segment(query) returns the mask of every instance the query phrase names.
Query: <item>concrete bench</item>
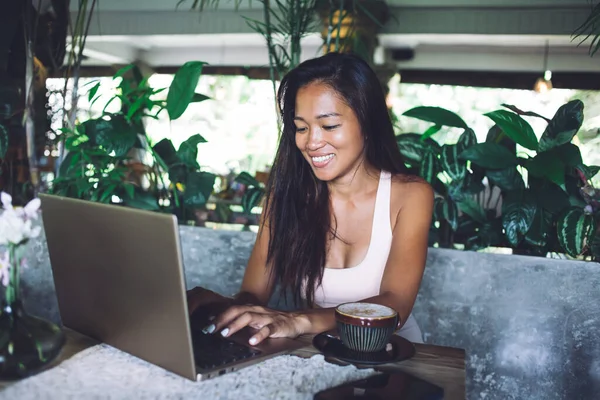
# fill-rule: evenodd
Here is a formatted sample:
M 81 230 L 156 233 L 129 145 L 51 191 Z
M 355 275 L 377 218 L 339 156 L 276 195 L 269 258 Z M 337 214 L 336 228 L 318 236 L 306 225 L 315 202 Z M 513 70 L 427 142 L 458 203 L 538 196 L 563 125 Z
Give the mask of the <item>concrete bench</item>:
M 469 399 L 596 399 L 600 392 L 600 264 L 520 256 L 491 254 L 441 249 L 430 249 L 424 278 L 413 313 L 423 331 L 426 343 L 465 348 L 467 353 L 467 393 Z M 201 285 L 225 295 L 232 295 L 238 290 L 255 237 L 253 232 L 238 232 L 181 226 L 180 230 L 188 288 Z M 43 234 L 30 245 L 28 260 L 29 267 L 23 271 L 22 283 L 26 308 L 29 312 L 60 322 L 45 239 Z M 281 304 L 276 298 L 272 305 Z

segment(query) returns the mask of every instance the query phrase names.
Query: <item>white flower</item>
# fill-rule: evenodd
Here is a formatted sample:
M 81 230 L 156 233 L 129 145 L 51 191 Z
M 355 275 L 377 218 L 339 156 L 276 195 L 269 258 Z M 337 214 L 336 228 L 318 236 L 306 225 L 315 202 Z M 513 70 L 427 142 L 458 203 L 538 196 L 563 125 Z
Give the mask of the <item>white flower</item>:
M 36 198 L 32 200 L 24 207 L 13 208 L 12 203 L 12 197 L 3 191 L 0 195 L 0 200 L 2 203 L 3 210 L 0 216 L 0 245 L 6 245 L 11 244 L 18 245 L 29 239 L 39 236 L 41 230 L 41 226 L 32 227 L 32 220 L 37 219 L 37 215 L 40 205 L 40 200 Z

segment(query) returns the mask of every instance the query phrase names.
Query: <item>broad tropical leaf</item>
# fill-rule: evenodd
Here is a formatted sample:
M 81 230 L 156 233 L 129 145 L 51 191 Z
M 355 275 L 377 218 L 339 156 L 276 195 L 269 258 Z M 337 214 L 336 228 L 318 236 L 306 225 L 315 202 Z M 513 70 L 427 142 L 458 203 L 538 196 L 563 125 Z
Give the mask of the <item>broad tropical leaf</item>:
M 540 206 L 552 214 L 556 214 L 561 212 L 570 206 L 569 199 L 569 195 L 556 184 L 544 179 L 537 179 L 530 177 L 529 184 L 533 194 L 535 195 L 537 202 Z
M 510 191 L 524 189 L 525 187 L 522 176 L 515 167 L 508 167 L 510 168 L 498 169 L 489 169 L 485 171 L 485 173 L 491 183 L 505 191 Z
M 420 138 L 420 135 L 413 133 L 406 133 L 395 136 L 400 151 L 404 158 L 412 162 L 420 163 L 425 153 L 429 149 L 433 149 L 434 152 L 438 152 L 440 148 L 439 144 L 432 139 L 427 139 L 423 142 Z
M 234 180 L 237 182 L 243 184 L 247 186 L 256 186 L 256 187 L 260 186 L 260 184 L 256 178 L 252 176 L 247 172 L 243 170 Z
M 448 222 L 454 232 L 458 229 L 458 209 L 456 203 L 449 198 L 446 198 L 444 202 L 442 207 L 443 215 L 444 219 Z
M 459 149 L 458 145 L 443 145 L 440 160 L 442 170 L 448 173 L 449 176 L 454 180 L 459 180 L 463 179 L 466 173 L 466 161 L 458 159 Z
M 490 129 L 486 137 L 486 142 L 494 143 L 499 144 L 507 148 L 511 153 L 516 155 L 516 143 L 509 137 L 505 134 L 499 126 L 495 124 Z
M 585 175 L 585 176 L 587 180 L 589 180 L 593 178 L 600 170 L 600 166 L 593 165 L 591 166 L 587 166 L 583 164 L 580 165 L 576 167 Z
M 427 181 L 427 182 L 432 183 L 434 177 L 437 176 L 437 158 L 433 151 L 429 150 L 425 152 L 421 163 L 419 171 L 419 175 Z
M 121 157 L 127 154 L 135 144 L 137 138 L 137 134 L 135 130 L 125 119 L 123 115 L 112 115 L 109 120 L 100 118 L 86 121 L 82 125 L 86 136 L 94 143 L 104 148 L 109 155 L 114 151 L 116 157 Z
M 438 107 L 419 106 L 411 109 L 403 113 L 402 115 L 430 122 L 440 126 L 446 126 L 467 129 L 468 127 L 466 123 L 456 114 L 446 109 Z
M 573 207 L 568 210 L 558 219 L 557 228 L 557 234 L 560 245 L 567 254 L 574 257 L 583 254 L 590 245 L 596 230 L 596 224 L 593 215 L 585 213 L 581 208 Z
M 136 192 L 133 198 L 124 199 L 125 204 L 129 207 L 152 211 L 156 211 L 160 208 L 156 197 L 152 196 L 152 194 L 147 192 Z
M 214 184 L 216 177 L 214 174 L 200 171 L 194 171 L 188 174 L 184 194 L 184 203 L 189 206 L 196 208 L 204 207 L 214 189 Z
M 524 147 L 533 150 L 537 150 L 538 146 L 538 141 L 530 124 L 517 114 L 504 110 L 497 110 L 492 112 L 483 114 L 493 120 L 502 130 L 502 131 L 514 141 Z
M 487 142 L 483 143 L 479 143 L 468 148 L 458 155 L 460 159 L 468 160 L 484 168 L 497 169 L 507 168 L 516 166 L 518 163 L 518 158 L 503 146 L 495 143 Z
M 262 187 L 254 186 L 249 188 L 245 191 L 241 201 L 243 210 L 246 214 L 250 214 L 252 209 L 259 204 L 261 200 L 265 193 L 265 191 Z
M 552 225 L 552 214 L 542 208 L 538 208 L 529 231 L 525 234 L 525 242 L 533 246 L 540 247 L 545 247 L 548 242 L 549 233 L 551 229 Z
M 457 141 L 457 146 L 459 150 L 459 153 L 476 144 L 477 144 L 477 138 L 473 130 L 469 128 L 467 128 L 459 138 L 458 143 Z
M 565 181 L 565 164 L 559 159 L 549 152 L 543 152 L 537 154 L 535 157 L 526 161 L 525 166 L 531 175 L 535 177 L 548 179 L 560 186 L 564 185 Z
M 486 221 L 486 217 L 485 212 L 481 206 L 476 200 L 471 197 L 466 197 L 457 203 L 458 209 L 469 216 L 476 221 L 480 223 L 484 223 Z
M 424 140 L 432 136 L 439 131 L 442 127 L 441 125 L 434 125 L 430 127 L 421 135 L 421 140 Z
M 581 127 L 583 120 L 583 112 L 584 104 L 579 100 L 573 100 L 560 107 L 548 125 L 540 140 L 538 151 L 543 152 L 564 144 L 569 143 Z
M 534 218 L 538 208 L 532 195 L 529 191 L 517 191 L 513 192 L 508 192 L 503 200 L 502 211 L 502 222 L 506 236 L 511 245 L 516 247 L 521 241 L 532 225 Z
M 176 73 L 170 86 L 167 97 L 167 103 L 166 107 L 171 120 L 177 119 L 183 114 L 194 97 L 196 88 L 205 62 L 191 61 L 182 65 Z
M 167 166 L 170 166 L 178 162 L 179 162 L 176 151 L 171 140 L 167 139 L 163 139 L 156 144 L 153 148 L 154 152 L 164 161 Z
M 205 143 L 207 141 L 199 134 L 195 134 L 182 143 L 177 151 L 177 155 L 180 160 L 186 165 L 192 168 L 199 169 L 199 165 L 197 161 L 198 154 L 198 150 L 197 146 L 201 143 Z

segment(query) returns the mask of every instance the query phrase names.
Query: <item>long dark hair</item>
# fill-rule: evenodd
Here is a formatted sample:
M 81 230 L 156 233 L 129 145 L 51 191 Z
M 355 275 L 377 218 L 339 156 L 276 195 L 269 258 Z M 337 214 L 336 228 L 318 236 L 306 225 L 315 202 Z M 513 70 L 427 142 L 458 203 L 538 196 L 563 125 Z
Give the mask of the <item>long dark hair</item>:
M 299 89 L 311 83 L 323 83 L 336 91 L 357 116 L 365 143 L 365 157 L 368 163 L 377 169 L 388 171 L 394 174 L 409 174 L 396 142 L 393 128 L 386 105 L 382 86 L 374 72 L 364 60 L 352 54 L 330 53 L 323 56 L 305 61 L 292 70 L 282 79 L 277 96 L 283 124 L 283 130 L 266 189 L 265 216 L 263 223 L 267 223 L 270 233 L 267 262 L 270 267 L 271 277 L 283 293 L 292 293 L 295 304 L 300 304 L 303 294 L 309 308 L 313 306 L 315 289 L 321 284 L 326 258 L 328 235 L 335 232 L 330 213 L 330 201 L 327 183 L 317 179 L 295 143 L 296 127 L 294 122 L 296 97 Z

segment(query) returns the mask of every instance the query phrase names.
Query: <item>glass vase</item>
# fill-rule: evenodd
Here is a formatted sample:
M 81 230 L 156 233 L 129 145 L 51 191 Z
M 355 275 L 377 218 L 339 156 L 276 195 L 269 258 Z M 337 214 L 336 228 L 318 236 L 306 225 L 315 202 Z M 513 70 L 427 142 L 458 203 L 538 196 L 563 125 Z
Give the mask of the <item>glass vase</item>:
M 23 263 L 23 255 L 25 244 L 19 245 L 9 245 L 7 253 L 4 257 L 3 268 L 3 286 L 5 286 L 5 295 L 1 305 L 0 314 L 0 379 L 5 380 L 19 379 L 35 373 L 53 361 L 60 352 L 65 342 L 65 335 L 58 326 L 47 320 L 30 315 L 25 310 L 20 296 L 19 279 L 19 270 Z

